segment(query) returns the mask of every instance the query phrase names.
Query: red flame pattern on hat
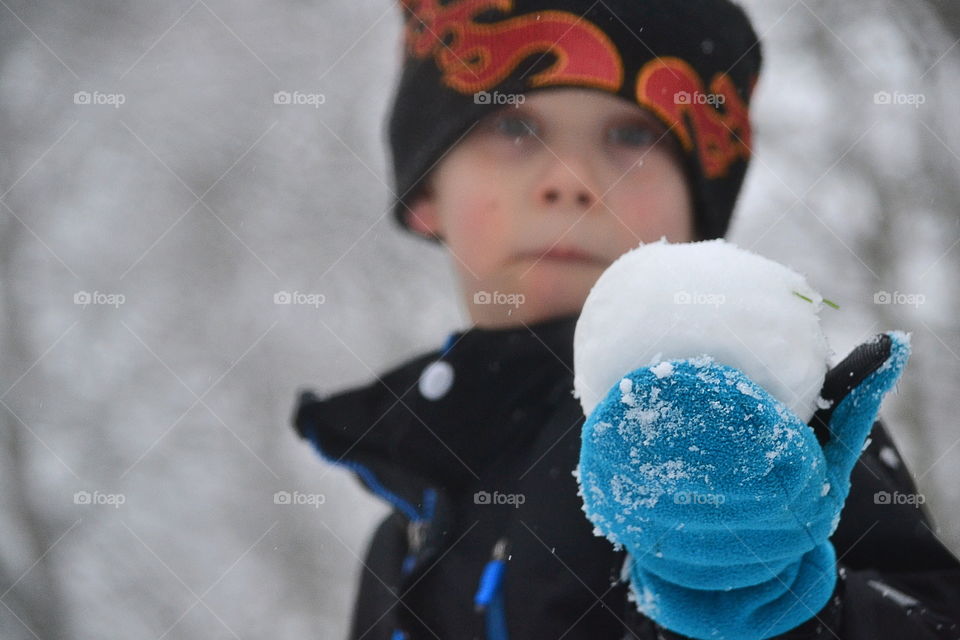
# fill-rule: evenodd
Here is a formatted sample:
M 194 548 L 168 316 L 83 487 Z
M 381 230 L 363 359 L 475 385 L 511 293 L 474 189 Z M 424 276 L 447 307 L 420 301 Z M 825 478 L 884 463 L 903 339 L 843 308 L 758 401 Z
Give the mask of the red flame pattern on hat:
M 725 73 L 716 74 L 710 84 L 710 93 L 706 93 L 700 77 L 688 63 L 679 58 L 665 57 L 652 60 L 638 72 L 636 84 L 636 99 L 638 104 L 652 111 L 675 133 L 688 154 L 696 148 L 699 162 L 706 177 L 712 179 L 724 176 L 731 164 L 739 158 L 749 159 L 751 152 L 751 133 L 748 108 L 738 93 L 732 79 Z M 755 77 L 750 86 L 751 93 L 756 81 Z
M 489 23 L 475 23 L 474 18 L 483 11 L 496 10 L 507 13 L 513 9 L 513 0 L 461 0 L 440 5 L 438 0 L 404 0 L 403 4 L 411 13 L 406 26 L 406 46 L 411 55 L 420 59 L 433 54 L 448 86 L 462 93 L 471 93 L 495 87 L 513 71 L 522 60 L 534 54 L 553 54 L 557 59 L 550 67 L 530 77 L 530 86 L 563 85 L 589 86 L 616 92 L 623 83 L 623 67 L 617 48 L 606 34 L 591 22 L 572 13 L 561 11 L 540 11 Z

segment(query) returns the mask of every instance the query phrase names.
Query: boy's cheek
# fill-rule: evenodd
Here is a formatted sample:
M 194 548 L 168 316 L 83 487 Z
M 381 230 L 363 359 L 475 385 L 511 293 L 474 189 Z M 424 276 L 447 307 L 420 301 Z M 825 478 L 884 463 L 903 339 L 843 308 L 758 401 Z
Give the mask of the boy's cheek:
M 683 242 L 692 240 L 692 208 L 687 195 L 681 188 L 671 188 L 654 193 L 637 194 L 635 198 L 629 199 L 622 209 L 625 213 L 622 220 L 632 232 L 630 240 L 638 239 L 644 242 L 653 242 L 666 235 L 670 242 Z M 629 246 L 624 247 L 625 251 L 633 248 L 637 243 L 632 241 Z
M 645 161 L 640 173 L 622 179 L 604 198 L 608 206 L 615 211 L 625 229 L 621 227 L 628 245 L 625 250 L 635 248 L 638 239 L 647 242 L 656 241 L 665 234 L 672 243 L 692 240 L 693 220 L 693 208 L 687 180 L 679 161 L 664 153 L 653 152 Z
M 460 258 L 480 277 L 498 262 L 503 260 L 512 246 L 508 221 L 504 217 L 502 208 L 495 199 L 484 198 L 474 202 L 465 202 L 455 211 L 451 224 L 451 239 L 455 239 Z

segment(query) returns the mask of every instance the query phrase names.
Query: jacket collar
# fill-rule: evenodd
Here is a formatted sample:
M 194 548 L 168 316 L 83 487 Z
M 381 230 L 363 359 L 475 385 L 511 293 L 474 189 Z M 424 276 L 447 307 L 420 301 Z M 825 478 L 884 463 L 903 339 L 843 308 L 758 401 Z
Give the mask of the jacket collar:
M 310 440 L 325 459 L 353 470 L 368 488 L 414 520 L 428 518 L 432 510 L 431 487 L 454 490 L 475 478 L 500 454 L 535 436 L 549 411 L 572 390 L 573 337 L 577 316 L 572 315 L 517 327 L 490 329 L 474 327 L 450 335 L 444 348 L 410 359 L 367 385 L 321 398 L 309 391 L 302 393 L 293 419 L 299 435 Z M 444 382 L 452 371 L 452 381 L 447 389 Z

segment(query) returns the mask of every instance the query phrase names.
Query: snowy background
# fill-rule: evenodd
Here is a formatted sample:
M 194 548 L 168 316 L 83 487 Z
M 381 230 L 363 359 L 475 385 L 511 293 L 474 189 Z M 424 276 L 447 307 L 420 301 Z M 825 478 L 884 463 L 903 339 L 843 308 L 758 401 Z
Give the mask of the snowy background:
M 365 381 L 408 356 L 440 345 L 447 332 L 465 326 L 447 259 L 440 250 L 398 231 L 387 213 L 392 199 L 381 127 L 398 62 L 400 20 L 387 0 L 267 3 L 188 0 L 157 2 L 0 0 L 0 556 L 0 638 L 342 638 L 367 535 L 384 511 L 344 473 L 322 464 L 294 434 L 289 421 L 297 387 L 331 391 Z M 843 309 L 825 309 L 826 331 L 839 355 L 876 331 L 898 327 L 913 332 L 915 353 L 897 394 L 883 411 L 948 546 L 960 551 L 960 398 L 960 215 L 960 130 L 955 121 L 960 96 L 960 7 L 952 1 L 752 0 L 746 4 L 765 42 L 766 66 L 754 108 L 757 153 L 729 239 L 794 267 Z M 274 304 L 282 290 L 324 295 L 321 306 Z M 274 504 L 277 490 L 322 495 L 323 505 Z M 324 95 L 323 105 L 274 104 L 277 91 Z

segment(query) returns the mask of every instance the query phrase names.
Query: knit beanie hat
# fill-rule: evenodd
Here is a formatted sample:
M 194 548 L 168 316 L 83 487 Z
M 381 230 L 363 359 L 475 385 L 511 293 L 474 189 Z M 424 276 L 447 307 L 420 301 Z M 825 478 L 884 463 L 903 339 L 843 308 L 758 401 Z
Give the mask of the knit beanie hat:
M 405 20 L 404 63 L 389 119 L 389 136 L 397 197 L 393 212 L 400 224 L 406 226 L 405 211 L 421 192 L 424 179 L 452 145 L 480 118 L 504 106 L 504 99 L 548 86 L 592 88 L 621 96 L 654 114 L 678 140 L 693 199 L 696 234 L 703 240 L 725 235 L 751 154 L 751 133 L 748 106 L 761 66 L 761 45 L 743 9 L 729 0 L 446 0 L 401 0 Z

